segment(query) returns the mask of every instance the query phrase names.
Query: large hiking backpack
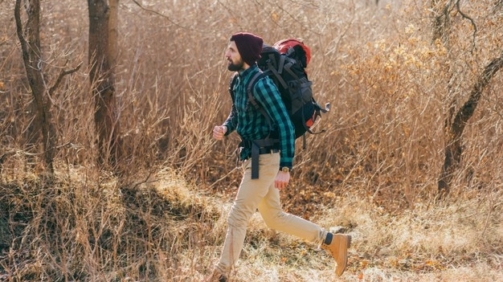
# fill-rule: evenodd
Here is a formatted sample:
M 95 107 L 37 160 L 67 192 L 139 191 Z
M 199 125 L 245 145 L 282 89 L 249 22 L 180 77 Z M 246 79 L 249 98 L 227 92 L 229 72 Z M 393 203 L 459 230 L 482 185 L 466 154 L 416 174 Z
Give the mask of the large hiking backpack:
M 257 61 L 257 65 L 263 71 L 250 80 L 247 86 L 247 90 L 249 97 L 249 102 L 263 113 L 268 120 L 270 127 L 272 128 L 271 120 L 266 113 L 255 100 L 252 94 L 252 90 L 255 82 L 264 76 L 269 76 L 277 86 L 286 107 L 295 130 L 295 138 L 305 136 L 306 132 L 313 133 L 310 128 L 313 126 L 318 117 L 329 110 L 330 104 L 326 104 L 324 109 L 315 101 L 312 91 L 312 83 L 308 78 L 307 73 L 305 69 L 309 63 L 311 56 L 310 49 L 301 41 L 294 39 L 287 39 L 276 42 L 273 46 L 264 45 L 261 54 L 261 58 Z M 234 80 L 233 78 L 230 87 L 230 91 L 232 92 Z

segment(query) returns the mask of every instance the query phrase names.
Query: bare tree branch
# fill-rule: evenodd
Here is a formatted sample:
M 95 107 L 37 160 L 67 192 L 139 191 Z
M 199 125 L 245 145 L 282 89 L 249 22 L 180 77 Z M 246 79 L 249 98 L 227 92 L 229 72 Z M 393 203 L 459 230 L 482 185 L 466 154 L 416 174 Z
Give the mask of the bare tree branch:
M 132 0 L 135 4 L 143 10 L 157 15 L 166 19 L 171 23 L 181 28 L 186 29 L 191 29 L 191 28 L 183 26 L 177 23 L 167 16 L 154 10 L 146 8 L 141 4 L 135 0 Z
M 474 29 L 473 36 L 473 44 L 471 52 L 474 50 L 476 45 L 475 42 L 477 30 L 478 30 L 476 25 L 473 19 L 467 15 L 462 12 L 460 8 L 460 0 L 457 0 L 456 4 L 456 8 L 457 10 L 464 19 L 468 19 L 471 23 Z
M 54 92 L 57 88 L 61 82 L 64 77 L 65 76 L 74 73 L 79 70 L 82 65 L 82 63 L 81 62 L 78 66 L 72 69 L 68 70 L 61 70 L 61 71 L 57 79 L 53 85 L 49 90 L 49 95 L 51 98 Z

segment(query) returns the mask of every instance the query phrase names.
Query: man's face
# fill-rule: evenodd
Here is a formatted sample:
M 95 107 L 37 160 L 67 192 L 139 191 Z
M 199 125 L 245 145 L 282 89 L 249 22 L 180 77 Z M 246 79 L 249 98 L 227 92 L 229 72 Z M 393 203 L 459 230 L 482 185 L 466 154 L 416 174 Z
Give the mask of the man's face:
M 233 71 L 240 71 L 244 69 L 244 63 L 234 41 L 230 41 L 225 56 L 228 61 L 228 70 Z

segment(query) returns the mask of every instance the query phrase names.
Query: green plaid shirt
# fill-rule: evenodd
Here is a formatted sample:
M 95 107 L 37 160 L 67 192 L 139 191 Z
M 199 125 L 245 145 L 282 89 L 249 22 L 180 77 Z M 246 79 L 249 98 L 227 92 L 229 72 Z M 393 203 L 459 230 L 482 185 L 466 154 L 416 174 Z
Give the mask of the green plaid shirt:
M 238 74 L 233 88 L 234 102 L 230 113 L 224 124 L 227 128 L 226 136 L 235 130 L 243 140 L 248 141 L 263 139 L 267 137 L 270 133 L 269 123 L 264 115 L 248 101 L 248 94 L 246 90 L 248 82 L 256 73 L 260 71 L 256 65 L 254 65 Z M 292 168 L 295 146 L 294 128 L 291 122 L 277 87 L 269 77 L 265 76 L 257 81 L 254 86 L 252 91 L 255 99 L 258 105 L 263 108 L 270 118 L 275 130 L 279 133 L 280 147 L 280 167 L 287 167 Z M 240 156 L 241 161 L 251 156 L 251 148 L 244 147 L 241 151 Z

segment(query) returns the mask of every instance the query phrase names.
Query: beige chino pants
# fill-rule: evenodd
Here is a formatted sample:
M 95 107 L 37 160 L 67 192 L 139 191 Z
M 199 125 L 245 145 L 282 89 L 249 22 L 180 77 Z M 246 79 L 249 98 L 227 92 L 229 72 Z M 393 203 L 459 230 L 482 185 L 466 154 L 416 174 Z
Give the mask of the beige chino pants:
M 263 219 L 269 228 L 292 235 L 299 237 L 309 242 L 320 244 L 326 236 L 327 232 L 319 226 L 311 222 L 283 211 L 280 201 L 280 191 L 274 187 L 274 180 L 278 172 L 280 159 L 279 153 L 259 155 L 259 179 L 251 179 L 251 160 L 247 160 L 243 165 L 245 170 L 244 175 L 228 217 L 228 226 L 224 244 L 220 259 L 217 268 L 221 273 L 228 274 L 235 263 L 238 259 L 243 247 L 248 222 L 255 211 L 258 209 Z

